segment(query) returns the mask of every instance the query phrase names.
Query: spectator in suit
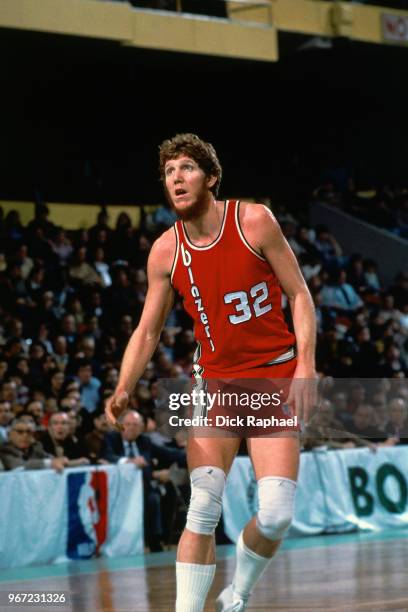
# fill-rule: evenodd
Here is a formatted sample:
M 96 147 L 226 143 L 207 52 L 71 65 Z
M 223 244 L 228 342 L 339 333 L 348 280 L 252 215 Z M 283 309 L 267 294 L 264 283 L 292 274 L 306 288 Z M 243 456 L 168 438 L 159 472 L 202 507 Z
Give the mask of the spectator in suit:
M 144 495 L 145 535 L 147 544 L 152 552 L 162 551 L 161 539 L 163 532 L 161 509 L 161 496 L 167 493 L 165 485 L 170 481 L 169 467 L 174 463 L 178 463 L 180 467 L 186 467 L 186 457 L 184 449 L 174 449 L 154 444 L 143 432 L 145 427 L 142 415 L 135 411 L 129 410 L 124 415 L 121 422 L 122 426 L 122 432 L 109 432 L 105 438 L 102 454 L 105 459 L 112 463 L 132 463 L 138 468 L 143 470 Z
M 6 470 L 23 469 L 23 470 L 52 468 L 60 473 L 68 463 L 66 457 L 53 457 L 45 451 L 41 444 L 35 440 L 34 433 L 34 426 L 28 421 L 22 418 L 18 418 L 13 420 L 9 434 L 9 440 L 0 447 L 0 461 Z
M 322 290 L 322 306 L 331 308 L 341 313 L 353 313 L 364 305 L 363 302 L 352 286 L 347 281 L 347 275 L 344 269 L 340 269 L 335 271 L 332 275 L 332 285 L 324 286 Z

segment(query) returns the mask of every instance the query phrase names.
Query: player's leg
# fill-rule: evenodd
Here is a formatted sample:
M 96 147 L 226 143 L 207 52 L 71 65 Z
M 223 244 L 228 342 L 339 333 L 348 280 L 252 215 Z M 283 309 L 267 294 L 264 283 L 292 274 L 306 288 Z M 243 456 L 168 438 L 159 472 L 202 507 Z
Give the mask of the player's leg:
M 186 527 L 180 539 L 178 548 L 176 569 L 177 579 L 177 593 L 176 612 L 201 612 L 204 607 L 206 597 L 211 586 L 215 571 L 215 543 L 214 532 L 221 515 L 222 503 L 222 498 L 226 477 L 239 447 L 239 438 L 222 438 L 218 437 L 198 438 L 193 437 L 188 440 L 187 452 L 191 483 L 191 499 L 187 517 Z
M 249 454 L 253 464 L 258 485 L 259 510 L 240 534 L 237 544 L 237 564 L 232 585 L 224 589 L 217 600 L 217 610 L 221 612 L 245 610 L 247 601 L 254 587 L 280 545 L 283 536 L 290 524 L 293 516 L 294 501 L 299 461 L 299 441 L 297 436 L 284 435 L 283 437 L 263 438 L 252 438 L 247 441 Z

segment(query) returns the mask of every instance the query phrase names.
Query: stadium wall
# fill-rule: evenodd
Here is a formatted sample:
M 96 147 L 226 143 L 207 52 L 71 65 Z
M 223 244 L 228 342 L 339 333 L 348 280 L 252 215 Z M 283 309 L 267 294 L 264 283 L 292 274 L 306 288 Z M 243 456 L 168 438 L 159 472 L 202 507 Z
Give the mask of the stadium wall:
M 322 224 L 328 225 L 346 254 L 361 253 L 364 257 L 373 259 L 378 263 L 380 280 L 385 287 L 393 283 L 396 273 L 401 270 L 406 270 L 408 265 L 407 260 L 408 242 L 394 235 L 387 231 L 369 224 L 346 213 L 322 203 L 315 203 L 311 205 L 310 220 L 313 225 Z
M 69 230 L 85 229 L 89 228 L 96 223 L 97 214 L 102 210 L 100 205 L 83 204 L 51 203 L 46 202 L 50 212 L 49 220 L 57 225 Z M 112 228 L 115 227 L 116 220 L 120 213 L 124 212 L 128 214 L 132 221 L 133 227 L 138 228 L 140 224 L 141 216 L 141 206 L 118 205 L 116 206 L 105 206 L 109 216 L 109 223 Z M 11 210 L 16 210 L 20 213 L 21 222 L 25 225 L 34 218 L 35 206 L 34 202 L 0 201 L 0 205 L 3 209 L 5 215 Z M 143 208 L 147 215 L 155 211 L 159 205 L 145 205 Z

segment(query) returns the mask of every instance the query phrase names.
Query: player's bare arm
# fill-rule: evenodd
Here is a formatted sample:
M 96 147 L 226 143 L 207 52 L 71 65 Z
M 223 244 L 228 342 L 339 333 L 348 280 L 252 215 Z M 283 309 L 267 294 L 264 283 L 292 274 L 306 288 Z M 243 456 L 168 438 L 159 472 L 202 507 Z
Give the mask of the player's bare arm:
M 241 203 L 240 220 L 244 234 L 250 245 L 266 259 L 273 269 L 290 303 L 297 345 L 298 363 L 294 378 L 308 380 L 314 380 L 316 376 L 315 367 L 315 351 L 316 323 L 314 305 L 308 288 L 299 268 L 296 258 L 282 233 L 279 224 L 269 209 L 259 204 Z M 315 386 L 309 386 L 307 390 L 302 392 L 298 384 L 292 388 L 297 392 L 296 404 L 299 415 L 307 419 L 315 399 Z
M 139 324 L 133 333 L 126 348 L 123 358 L 117 387 L 114 394 L 107 402 L 105 410 L 107 419 L 110 425 L 115 425 L 120 414 L 126 409 L 129 397 L 151 358 L 158 343 L 164 324 L 173 304 L 174 294 L 170 281 L 171 270 L 176 246 L 176 242 L 173 228 L 167 231 L 154 243 L 149 256 L 147 268 L 148 282 L 148 290 L 142 315 Z

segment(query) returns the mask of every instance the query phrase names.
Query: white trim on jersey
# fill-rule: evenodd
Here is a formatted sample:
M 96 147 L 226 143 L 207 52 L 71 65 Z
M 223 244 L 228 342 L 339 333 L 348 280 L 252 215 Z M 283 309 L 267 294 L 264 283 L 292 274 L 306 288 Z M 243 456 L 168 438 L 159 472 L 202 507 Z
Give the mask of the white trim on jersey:
M 296 348 L 292 347 L 290 349 L 276 358 L 258 367 L 261 367 L 280 364 L 281 363 L 292 360 L 296 355 L 295 349 Z
M 212 243 L 207 246 L 195 246 L 189 239 L 183 222 L 181 223 L 185 240 L 189 247 L 195 250 L 200 251 L 208 250 L 212 248 L 221 240 L 224 230 L 226 222 L 227 217 L 229 200 L 225 201 L 224 213 L 221 228 L 219 233 L 216 239 Z
M 240 237 L 243 243 L 250 251 L 253 254 L 262 261 L 266 263 L 266 259 L 258 253 L 251 246 L 247 241 L 244 235 L 240 226 L 239 219 L 239 213 L 240 201 L 237 201 L 236 205 L 235 214 L 235 221 L 237 230 Z
M 177 263 L 179 254 L 179 249 L 180 241 L 177 228 L 177 224 L 175 222 L 174 226 L 176 239 L 176 248 L 172 267 L 171 271 L 170 280 L 171 285 L 173 285 L 173 278 Z

